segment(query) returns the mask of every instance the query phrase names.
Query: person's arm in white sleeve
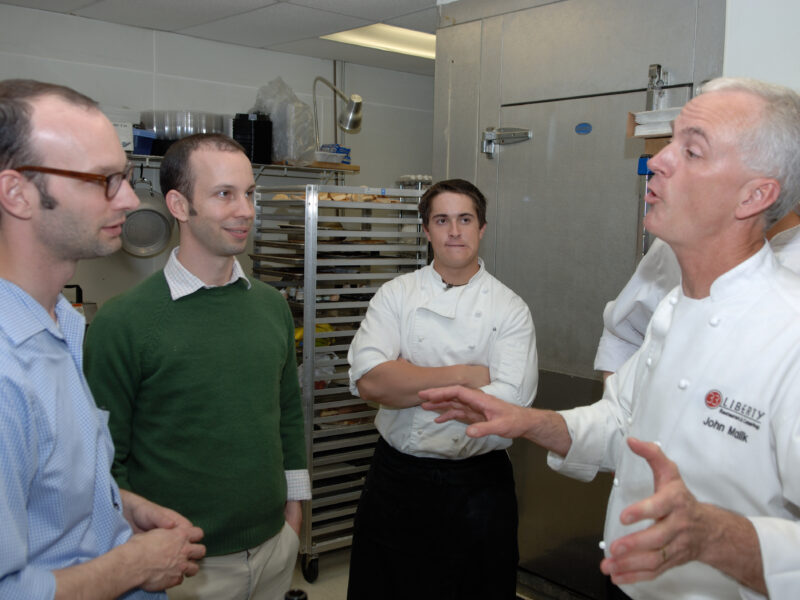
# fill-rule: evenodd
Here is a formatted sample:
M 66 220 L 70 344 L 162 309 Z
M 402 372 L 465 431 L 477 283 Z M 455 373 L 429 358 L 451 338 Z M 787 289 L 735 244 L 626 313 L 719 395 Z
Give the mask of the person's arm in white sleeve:
M 800 521 L 768 517 L 751 517 L 748 518 L 755 528 L 760 545 L 763 570 L 763 575 L 770 598 L 784 598 L 795 597 L 800 589 Z M 783 486 L 782 491 L 783 501 L 787 506 L 800 507 L 800 481 L 797 476 L 800 469 L 800 413 L 797 409 L 796 394 L 800 382 L 797 377 L 794 381 L 787 381 L 783 386 L 785 390 L 782 401 L 778 404 L 770 422 L 774 439 L 775 457 Z
M 616 372 L 625 361 L 629 359 L 642 344 L 647 326 L 657 305 L 668 292 L 680 283 L 680 268 L 673 252 L 669 246 L 660 239 L 656 239 L 647 254 L 643 257 L 631 278 L 621 291 L 617 298 L 607 304 L 603 313 L 604 328 L 598 347 L 594 364 L 594 369 L 606 373 Z
M 401 357 L 401 313 L 399 304 L 402 299 L 400 286 L 395 282 L 389 282 L 380 288 L 370 302 L 366 315 L 353 339 L 348 353 L 351 392 L 369 401 L 395 408 L 404 408 L 418 405 L 422 402 L 417 395 L 420 390 L 432 387 L 451 385 L 463 385 L 476 388 L 489 382 L 489 368 L 482 365 L 455 365 L 440 367 L 421 367 L 413 364 Z
M 505 314 L 488 358 L 491 383 L 480 388 L 484 392 L 508 402 L 522 406 L 529 406 L 533 403 L 538 383 L 538 364 L 534 324 L 528 307 L 522 299 L 515 296 L 510 304 L 503 308 Z
M 551 452 L 547 456 L 548 466 L 559 473 L 583 481 L 591 481 L 599 471 L 611 471 L 615 469 L 628 427 L 628 419 L 632 412 L 631 399 L 636 361 L 632 360 L 624 363 L 619 372 L 613 374 L 605 383 L 603 398 L 593 404 L 559 412 L 566 424 L 572 443 L 566 456 Z

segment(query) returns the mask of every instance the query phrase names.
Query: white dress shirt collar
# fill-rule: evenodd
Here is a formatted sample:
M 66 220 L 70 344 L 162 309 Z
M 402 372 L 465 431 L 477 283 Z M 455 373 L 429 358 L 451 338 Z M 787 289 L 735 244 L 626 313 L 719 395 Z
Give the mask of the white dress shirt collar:
M 167 262 L 164 268 L 164 274 L 170 290 L 171 298 L 176 300 L 189 295 L 203 288 L 209 289 L 215 287 L 221 287 L 206 284 L 187 269 L 180 263 L 177 257 L 179 246 L 173 249 Z M 251 285 L 238 261 L 234 256 L 234 260 L 231 278 L 225 285 L 229 285 L 237 281 L 241 278 L 245 280 L 248 289 L 250 289 Z

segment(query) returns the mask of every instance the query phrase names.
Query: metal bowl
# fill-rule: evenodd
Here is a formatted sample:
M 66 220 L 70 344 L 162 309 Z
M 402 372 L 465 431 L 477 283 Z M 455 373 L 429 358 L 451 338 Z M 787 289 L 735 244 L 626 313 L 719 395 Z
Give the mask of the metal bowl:
M 151 110 L 141 112 L 141 119 L 143 127 L 154 132 L 157 139 L 173 140 L 199 133 L 223 133 L 225 129 L 225 117 L 219 114 L 185 110 Z

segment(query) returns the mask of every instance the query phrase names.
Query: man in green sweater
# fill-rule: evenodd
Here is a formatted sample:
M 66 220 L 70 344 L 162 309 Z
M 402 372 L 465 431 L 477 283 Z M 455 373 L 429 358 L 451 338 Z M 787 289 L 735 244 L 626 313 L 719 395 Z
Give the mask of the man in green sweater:
M 87 333 L 84 370 L 98 405 L 110 411 L 110 427 L 116 448 L 113 473 L 119 485 L 182 513 L 204 530 L 208 556 L 200 563 L 200 573 L 170 591 L 170 600 L 240 598 L 271 600 L 282 597 L 289 587 L 298 548 L 301 516 L 300 501 L 311 497 L 306 460 L 303 418 L 296 368 L 293 319 L 285 300 L 270 286 L 246 276 L 234 255 L 243 253 L 254 218 L 253 194 L 255 186 L 251 165 L 240 145 L 224 135 L 202 134 L 182 139 L 170 147 L 161 164 L 160 180 L 168 208 L 180 225 L 180 246 L 173 250 L 164 269 L 101 307 Z

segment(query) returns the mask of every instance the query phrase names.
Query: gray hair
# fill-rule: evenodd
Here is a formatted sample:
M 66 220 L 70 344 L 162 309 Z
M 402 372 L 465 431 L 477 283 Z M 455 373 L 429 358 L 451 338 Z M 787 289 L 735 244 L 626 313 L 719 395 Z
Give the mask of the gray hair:
M 740 144 L 742 159 L 747 167 L 765 176 L 774 178 L 779 182 L 781 190 L 777 200 L 765 212 L 765 227 L 768 228 L 783 217 L 800 202 L 800 95 L 789 88 L 748 78 L 718 78 L 705 83 L 701 89 L 701 93 L 729 91 L 749 93 L 764 101 L 759 120 L 743 132 Z

